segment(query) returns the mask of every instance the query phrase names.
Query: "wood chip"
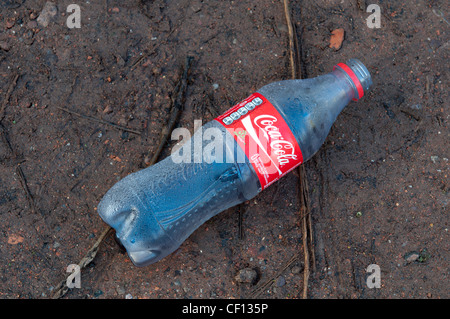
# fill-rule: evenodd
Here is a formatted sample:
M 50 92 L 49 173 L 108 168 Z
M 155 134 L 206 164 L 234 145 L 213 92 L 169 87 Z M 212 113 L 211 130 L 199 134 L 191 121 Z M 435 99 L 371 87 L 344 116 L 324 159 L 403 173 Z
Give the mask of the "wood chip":
M 341 47 L 344 39 L 345 32 L 343 28 L 339 28 L 332 31 L 330 39 L 330 48 L 334 48 L 337 52 Z

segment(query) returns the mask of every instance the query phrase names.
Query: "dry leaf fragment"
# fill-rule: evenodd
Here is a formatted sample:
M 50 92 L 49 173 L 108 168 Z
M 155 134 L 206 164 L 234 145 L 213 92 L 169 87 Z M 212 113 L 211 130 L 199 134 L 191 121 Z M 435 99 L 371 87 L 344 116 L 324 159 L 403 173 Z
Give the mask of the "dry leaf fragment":
M 19 243 L 22 243 L 24 239 L 22 236 L 14 234 L 13 234 L 8 237 L 8 244 L 15 245 Z
M 339 28 L 332 31 L 330 39 L 330 48 L 334 48 L 336 51 L 340 49 L 342 45 L 343 39 L 344 41 L 344 36 L 345 32 L 343 28 Z

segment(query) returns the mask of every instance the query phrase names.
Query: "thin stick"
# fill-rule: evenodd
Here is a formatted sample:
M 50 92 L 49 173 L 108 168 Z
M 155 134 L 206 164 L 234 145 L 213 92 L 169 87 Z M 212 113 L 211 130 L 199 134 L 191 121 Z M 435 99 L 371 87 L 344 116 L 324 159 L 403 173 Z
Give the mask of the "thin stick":
M 143 134 L 142 133 L 142 132 L 115 124 L 101 119 L 82 114 L 79 113 L 65 108 L 64 107 L 56 106 L 59 109 L 68 113 L 84 118 L 89 120 L 94 121 L 111 126 L 118 129 L 139 135 Z
M 166 126 L 162 130 L 159 143 L 155 152 L 149 161 L 145 161 L 148 166 L 152 165 L 156 163 L 164 147 L 180 116 L 185 100 L 186 93 L 188 82 L 188 76 L 193 59 L 193 57 L 187 56 L 185 64 L 184 71 L 178 84 L 176 90 L 175 97 L 172 101 L 172 105 L 168 121 Z
M 156 43 L 149 51 L 145 53 L 136 60 L 132 65 L 130 69 L 130 71 L 134 71 L 139 64 L 146 58 L 156 51 L 157 48 L 163 44 L 167 43 L 167 40 L 168 42 L 170 36 L 180 27 L 185 18 L 184 16 L 180 21 L 179 19 L 178 25 L 173 28 L 168 34 L 165 39 Z
M 78 264 L 80 271 L 86 267 L 96 256 L 100 245 L 104 239 L 112 229 L 109 225 L 103 231 L 100 236 L 84 257 L 81 260 Z M 56 286 L 56 290 L 51 299 L 58 299 L 62 297 L 67 293 L 69 289 L 67 285 L 67 280 L 70 274 Z
M 17 157 L 17 156 L 14 151 L 11 145 L 7 136 L 7 134 L 6 130 L 0 120 L 0 133 L 2 141 L 6 146 L 11 154 L 14 158 Z
M 1 106 L 0 113 L 0 121 L 2 121 L 4 117 L 4 112 L 11 95 L 11 94 L 15 87 L 17 83 L 17 81 L 20 75 L 17 73 L 14 77 L 9 86 L 4 99 Z
M 307 299 L 307 293 L 310 271 L 310 251 L 312 252 L 312 256 L 314 268 L 315 268 L 314 252 L 312 243 L 313 241 L 309 202 L 309 194 L 304 165 L 298 166 L 299 178 L 300 211 L 302 227 L 302 238 L 304 257 L 304 271 L 303 294 L 303 299 Z M 289 35 L 289 54 L 291 70 L 291 75 L 293 79 L 302 78 L 301 54 L 299 45 L 296 36 L 295 27 L 291 19 L 291 15 L 288 0 L 284 0 L 284 6 Z
M 23 171 L 20 165 L 17 165 L 16 168 L 17 175 L 19 176 L 22 187 L 23 188 L 25 193 L 31 209 L 33 213 L 36 213 L 37 211 L 34 201 L 34 200 L 29 190 Z
M 262 292 L 272 285 L 279 276 L 295 262 L 298 260 L 299 256 L 300 255 L 296 254 L 290 258 L 280 270 L 276 272 L 273 276 L 263 283 L 258 285 L 252 292 L 250 296 L 250 298 L 255 298 L 259 296 Z
M 295 56 L 294 35 L 293 25 L 291 19 L 290 9 L 289 6 L 289 2 L 288 0 L 284 0 L 283 2 L 284 4 L 284 8 L 287 25 L 288 29 L 289 39 L 289 55 L 291 70 L 291 76 L 294 80 L 295 79 L 297 78 L 296 65 L 294 57 Z
M 107 225 L 98 239 L 95 243 L 89 250 L 85 256 L 83 257 L 79 263 L 80 270 L 84 268 L 92 262 L 96 256 L 100 245 L 109 232 L 113 230 L 112 226 Z M 57 285 L 56 290 L 52 297 L 54 299 L 58 299 L 62 297 L 67 293 L 69 289 L 67 286 L 67 280 L 68 276 Z M 183 78 L 186 79 L 185 83 L 180 84 L 183 85 L 187 85 L 187 72 L 188 72 L 191 64 L 192 58 L 188 57 L 187 59 L 185 72 L 184 73 Z M 154 164 L 159 156 L 163 148 L 158 148 L 157 152 L 154 155 L 155 160 L 152 159 L 152 164 Z M 184 96 L 185 92 L 184 91 L 182 101 L 184 101 Z M 174 124 L 169 126 L 173 129 Z M 179 83 L 184 82 L 183 80 Z M 169 131 L 170 136 L 171 131 Z M 185 91 L 185 88 L 182 89 Z M 164 145 L 164 143 L 161 144 Z
M 246 207 L 245 202 L 238 205 L 238 214 L 239 212 L 238 219 L 238 236 L 240 240 L 244 239 L 244 234 L 243 221 L 243 217 Z

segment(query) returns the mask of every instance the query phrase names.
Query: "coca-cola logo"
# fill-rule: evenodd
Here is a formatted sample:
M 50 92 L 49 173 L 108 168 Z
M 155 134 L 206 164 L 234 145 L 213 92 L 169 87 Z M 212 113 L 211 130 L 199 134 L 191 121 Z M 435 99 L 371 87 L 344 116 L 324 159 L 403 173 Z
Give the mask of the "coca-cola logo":
M 276 155 L 279 165 L 282 166 L 288 163 L 292 159 L 297 161 L 297 156 L 295 153 L 295 148 L 293 144 L 289 141 L 285 140 L 280 131 L 279 127 L 275 125 L 278 119 L 274 116 L 265 114 L 258 116 L 254 118 L 253 122 L 260 130 L 263 134 L 272 152 Z

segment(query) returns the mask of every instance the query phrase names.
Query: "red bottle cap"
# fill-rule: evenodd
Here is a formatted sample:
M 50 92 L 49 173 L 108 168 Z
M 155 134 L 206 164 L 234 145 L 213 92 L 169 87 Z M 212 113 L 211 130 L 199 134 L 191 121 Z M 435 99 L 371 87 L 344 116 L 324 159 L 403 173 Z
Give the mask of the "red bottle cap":
M 362 85 L 356 74 L 354 73 L 352 69 L 345 64 L 343 63 L 338 63 L 337 65 L 333 67 L 333 70 L 337 68 L 335 67 L 338 67 L 344 71 L 350 78 L 354 84 L 356 88 L 358 93 L 358 97 L 353 98 L 354 101 L 356 101 L 363 97 L 364 95 L 364 90 Z

